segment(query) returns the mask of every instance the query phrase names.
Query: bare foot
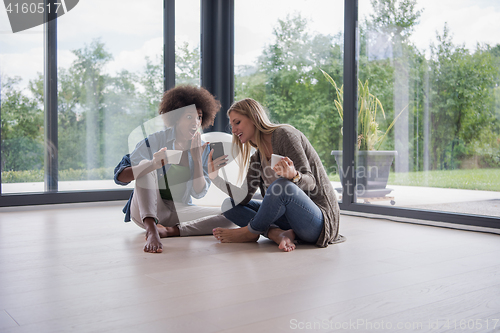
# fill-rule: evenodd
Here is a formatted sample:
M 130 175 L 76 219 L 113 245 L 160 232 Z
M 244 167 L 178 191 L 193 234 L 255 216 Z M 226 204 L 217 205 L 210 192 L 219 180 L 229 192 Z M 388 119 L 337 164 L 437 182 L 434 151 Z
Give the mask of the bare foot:
M 295 234 L 293 230 L 291 229 L 287 230 L 283 230 L 279 228 L 271 228 L 268 232 L 268 237 L 274 241 L 279 245 L 279 249 L 284 250 L 282 251 L 288 252 L 293 251 L 296 247 L 294 243 L 295 238 Z
M 179 228 L 177 226 L 171 227 L 166 227 L 160 224 L 157 224 L 157 227 L 160 238 L 173 237 L 180 236 Z
M 155 253 L 162 253 L 162 244 L 160 240 L 160 236 L 154 220 L 153 218 L 148 218 L 148 217 L 144 219 L 144 223 L 146 230 L 146 243 L 144 247 L 144 252 Z
M 217 239 L 222 243 L 232 243 L 251 242 L 255 242 L 259 239 L 260 235 L 256 234 L 250 232 L 246 226 L 241 228 L 233 229 L 217 228 L 213 229 L 213 236 Z

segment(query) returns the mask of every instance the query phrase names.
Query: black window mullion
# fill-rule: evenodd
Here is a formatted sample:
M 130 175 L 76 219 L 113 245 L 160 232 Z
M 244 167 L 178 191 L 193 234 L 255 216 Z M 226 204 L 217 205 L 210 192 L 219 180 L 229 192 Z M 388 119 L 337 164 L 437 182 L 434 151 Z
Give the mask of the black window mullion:
M 44 121 L 45 148 L 44 159 L 44 184 L 45 192 L 58 192 L 58 110 L 57 77 L 57 19 L 54 19 L 57 15 L 56 11 L 45 11 L 46 18 L 44 26 Z M 50 5 L 50 8 L 55 8 L 55 0 L 46 0 L 46 5 Z
M 226 131 L 229 123 L 225 111 L 231 106 L 234 96 L 234 0 L 201 0 L 201 85 L 209 91 L 221 102 L 222 108 L 222 112 L 218 113 L 215 119 L 214 124 L 210 130 L 215 131 Z
M 164 91 L 167 91 L 175 86 L 175 0 L 164 0 L 164 20 L 163 24 L 164 44 Z
M 342 194 L 342 201 L 340 204 L 341 209 L 346 209 L 355 202 L 355 188 L 356 184 L 355 161 L 355 149 L 357 134 L 357 68 L 358 64 L 357 60 L 357 47 L 358 9 L 358 0 L 345 0 L 344 37 L 344 103 L 343 108 L 344 112 L 343 123 L 343 164 L 342 168 L 343 176 L 342 185 L 343 189 Z

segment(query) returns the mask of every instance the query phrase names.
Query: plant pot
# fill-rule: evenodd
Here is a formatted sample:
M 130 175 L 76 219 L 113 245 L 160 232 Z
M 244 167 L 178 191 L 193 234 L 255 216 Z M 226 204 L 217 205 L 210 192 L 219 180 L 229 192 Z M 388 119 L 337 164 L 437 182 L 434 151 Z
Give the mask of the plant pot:
M 358 151 L 357 155 L 356 180 L 356 193 L 357 197 L 382 197 L 391 192 L 393 190 L 386 188 L 391 166 L 395 156 L 397 155 L 397 151 Z M 344 174 L 348 174 L 342 171 L 343 159 L 343 152 L 337 150 L 330 153 L 335 156 L 341 182 L 342 182 Z M 342 188 L 336 189 L 339 193 L 342 193 Z

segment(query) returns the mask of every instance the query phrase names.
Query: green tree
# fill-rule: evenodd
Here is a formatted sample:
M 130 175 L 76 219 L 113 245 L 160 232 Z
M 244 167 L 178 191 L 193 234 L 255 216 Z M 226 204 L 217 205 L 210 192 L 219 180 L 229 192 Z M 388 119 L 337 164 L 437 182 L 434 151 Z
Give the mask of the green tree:
M 103 134 L 105 156 L 101 166 L 106 167 L 114 167 L 128 149 L 128 137 L 129 133 L 149 116 L 149 108 L 145 107 L 138 90 L 140 86 L 137 82 L 140 82 L 139 75 L 126 70 L 122 70 L 115 75 L 109 78 L 104 96 L 105 105 L 104 112 L 104 136 Z
M 163 78 L 163 55 L 161 58 L 157 57 L 155 63 L 148 57 L 146 57 L 146 65 L 143 72 L 139 74 L 139 80 L 145 91 L 139 93 L 139 97 L 144 108 L 146 111 L 143 122 L 154 117 L 158 114 L 158 109 L 164 89 Z
M 370 20 L 367 21 L 369 29 L 375 30 L 383 33 L 390 37 L 395 44 L 401 41 L 407 41 L 413 32 L 415 27 L 419 23 L 419 19 L 423 10 L 415 10 L 417 0 L 370 0 L 371 4 L 373 8 L 373 12 L 370 16 Z
M 24 94 L 22 89 L 16 88 L 22 79 L 19 77 L 2 77 L 1 84 L 1 137 L 2 171 L 39 169 L 43 167 L 44 154 L 43 151 L 43 111 L 35 100 L 31 99 Z
M 332 172 L 335 164 L 330 152 L 339 146 L 341 122 L 339 118 L 334 116 L 334 95 L 324 78 L 321 69 L 325 70 L 337 79 L 343 75 L 342 62 L 342 47 L 337 43 L 342 37 L 341 33 L 336 36 L 317 34 L 310 34 L 307 29 L 308 21 L 299 15 L 287 16 L 285 20 L 279 20 L 273 32 L 274 40 L 272 44 L 267 46 L 257 61 L 255 68 L 247 68 L 247 76 L 237 77 L 238 88 L 237 93 L 255 98 L 268 108 L 272 119 L 277 122 L 291 124 L 303 132 L 309 139 L 314 146 L 327 169 Z
M 238 67 L 237 72 L 235 75 L 234 83 L 234 100 L 238 101 L 245 98 L 252 98 L 258 101 L 264 102 L 266 94 L 266 85 L 267 75 L 263 71 L 259 71 L 257 66 L 247 65 L 243 65 Z
M 128 150 L 128 135 L 135 128 L 158 114 L 158 108 L 163 92 L 163 57 L 157 57 L 153 60 L 147 57 L 144 70 L 134 73 L 124 70 L 112 75 L 106 74 L 105 67 L 113 58 L 99 38 L 87 45 L 72 51 L 76 58 L 69 68 L 58 69 L 58 116 L 59 170 L 90 169 L 114 166 Z M 2 170 L 25 170 L 43 167 L 43 120 L 44 88 L 43 75 L 39 73 L 35 79 L 29 82 L 26 92 L 16 88 L 21 78 L 3 78 L 2 85 Z M 199 48 L 192 49 L 186 43 L 176 50 L 177 83 L 199 84 Z
M 90 45 L 85 45 L 83 48 L 72 51 L 76 58 L 69 71 L 73 78 L 75 96 L 83 111 L 81 114 L 86 124 L 86 164 L 87 168 L 98 168 L 104 164 L 104 156 L 105 152 L 104 148 L 105 100 L 105 90 L 110 76 L 104 74 L 104 66 L 112 59 L 112 55 L 105 50 L 105 45 L 98 39 L 94 39 Z
M 175 65 L 176 69 L 175 74 L 176 85 L 179 84 L 187 84 L 199 86 L 200 84 L 200 52 L 199 47 L 195 47 L 191 50 L 188 42 L 185 42 L 181 45 L 177 46 L 176 50 L 175 61 Z
M 386 128 L 402 110 L 406 110 L 399 118 L 390 136 L 384 143 L 382 149 L 397 150 L 400 156 L 394 163 L 396 171 L 406 172 L 418 168 L 418 157 L 420 153 L 418 149 L 419 125 L 422 110 L 419 108 L 421 95 L 421 64 L 424 57 L 411 42 L 410 38 L 419 21 L 422 11 L 416 9 L 417 0 L 370 0 L 374 12 L 361 24 L 361 40 L 362 44 L 360 59 L 360 79 L 364 82 L 368 80 L 372 92 L 382 103 L 387 113 L 385 118 L 376 120 Z
M 273 42 L 265 47 L 253 65 L 239 66 L 235 76 L 235 100 L 250 97 L 258 101 L 268 109 L 272 120 L 276 122 L 291 124 L 303 132 L 312 143 L 329 172 L 334 171 L 335 161 L 331 155 L 331 151 L 338 148 L 341 142 L 341 123 L 334 106 L 335 94 L 331 89 L 329 83 L 325 80 L 321 70 L 325 70 L 336 80 L 342 81 L 343 71 L 343 37 L 341 33 L 334 36 L 308 32 L 308 21 L 299 14 L 292 16 L 288 15 L 284 20 L 279 20 L 273 31 Z
M 491 130 L 491 125 L 495 123 L 495 118 L 493 103 L 493 88 L 495 84 L 495 76 L 497 72 L 491 53 L 484 47 L 478 45 L 476 50 L 473 54 L 464 46 L 454 46 L 446 24 L 442 35 L 437 35 L 438 44 L 431 47 L 432 97 L 432 130 L 433 169 L 452 169 L 460 167 L 460 161 L 466 157 L 474 154 L 474 143 L 485 138 L 481 134 Z

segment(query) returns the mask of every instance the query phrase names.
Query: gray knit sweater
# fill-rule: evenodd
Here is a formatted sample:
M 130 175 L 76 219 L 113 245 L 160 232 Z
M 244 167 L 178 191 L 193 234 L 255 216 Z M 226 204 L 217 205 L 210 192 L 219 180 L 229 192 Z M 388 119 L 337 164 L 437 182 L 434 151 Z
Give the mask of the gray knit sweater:
M 338 234 L 339 222 L 339 208 L 333 188 L 319 157 L 317 153 L 306 137 L 298 130 L 290 126 L 281 126 L 273 132 L 272 139 L 272 143 L 273 153 L 280 155 L 289 157 L 293 162 L 296 170 L 302 174 L 302 178 L 297 184 L 312 200 L 322 211 L 324 219 L 324 225 L 321 233 L 316 243 L 318 247 L 326 247 L 330 244 L 341 242 L 346 239 Z M 258 150 L 251 156 L 250 163 L 245 182 L 242 187 L 237 187 L 229 183 L 234 202 L 244 205 L 250 201 L 259 187 L 263 198 L 265 195 L 266 187 L 261 177 L 263 172 L 261 164 L 260 154 Z M 213 183 L 227 194 L 228 193 L 225 181 L 220 177 L 213 179 Z

